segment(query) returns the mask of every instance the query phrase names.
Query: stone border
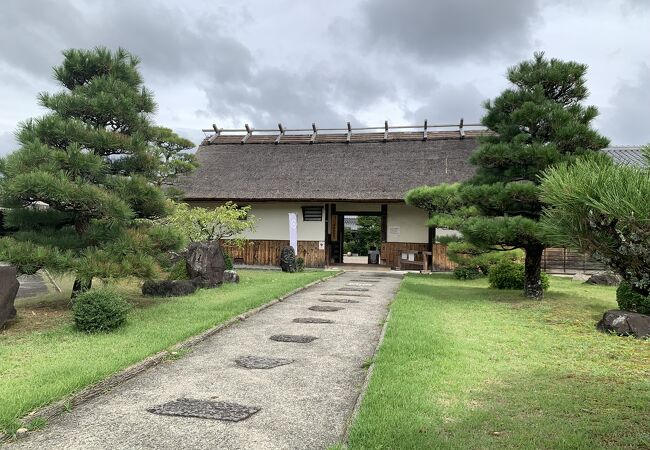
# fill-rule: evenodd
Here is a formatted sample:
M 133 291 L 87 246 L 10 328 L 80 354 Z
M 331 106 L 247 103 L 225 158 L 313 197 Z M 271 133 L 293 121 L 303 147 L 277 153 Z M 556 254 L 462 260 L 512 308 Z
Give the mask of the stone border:
M 150 368 L 158 365 L 169 358 L 174 357 L 177 351 L 191 348 L 212 336 L 300 292 L 329 279 L 342 275 L 346 271 L 333 272 L 322 278 L 295 289 L 260 306 L 247 311 L 186 340 L 173 345 L 170 349 L 161 351 L 133 365 L 121 370 L 94 384 L 86 387 L 79 391 L 29 413 L 20 419 L 21 424 L 24 428 L 35 419 L 43 419 L 48 421 L 74 408 L 115 388 Z M 0 443 L 7 441 L 13 437 L 18 438 L 23 436 L 13 436 L 0 432 Z
M 375 364 L 375 360 L 383 343 L 392 311 L 392 305 L 400 289 L 404 278 L 403 277 L 398 288 L 388 306 L 388 312 L 385 319 L 379 339 L 372 356 L 371 363 L 368 368 L 359 394 L 355 403 L 354 407 L 347 420 L 341 438 L 341 445 L 347 449 L 350 429 L 359 412 L 373 374 Z

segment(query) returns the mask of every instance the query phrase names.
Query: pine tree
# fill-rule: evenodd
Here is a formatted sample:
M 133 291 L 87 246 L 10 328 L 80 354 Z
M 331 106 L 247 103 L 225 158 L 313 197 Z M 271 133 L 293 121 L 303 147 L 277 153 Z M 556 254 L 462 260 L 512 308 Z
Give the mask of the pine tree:
M 66 50 L 62 65 L 53 69 L 55 78 L 65 88 L 60 92 L 39 94 L 39 104 L 50 111 L 45 116 L 22 123 L 16 133 L 21 148 L 0 162 L 0 205 L 6 208 L 4 225 L 13 232 L 0 240 L 0 260 L 11 261 L 24 273 L 32 273 L 41 268 L 72 273 L 77 277 L 73 293 L 89 288 L 94 276 L 106 279 L 126 276 L 149 277 L 153 275 L 158 257 L 163 251 L 176 247 L 180 241 L 170 230 L 154 226 L 152 221 L 168 214 L 168 200 L 154 181 L 161 164 L 160 156 L 154 149 L 157 135 L 150 118 L 156 107 L 152 93 L 145 88 L 138 69 L 139 59 L 122 49 L 113 52 L 104 48 L 91 50 Z
M 493 100 L 485 102 L 487 112 L 481 122 L 495 134 L 483 138 L 479 147 L 471 157 L 471 162 L 477 166 L 476 176 L 459 188 L 461 202 L 476 209 L 479 214 L 464 221 L 460 231 L 468 242 L 483 248 L 501 249 L 520 248 L 525 251 L 525 296 L 533 298 L 543 298 L 543 292 L 540 277 L 542 253 L 548 242 L 539 220 L 543 209 L 539 188 L 541 171 L 564 160 L 569 162 L 578 156 L 599 150 L 608 145 L 608 140 L 596 132 L 590 125 L 599 113 L 594 106 L 584 106 L 583 102 L 588 96 L 585 76 L 588 66 L 577 63 L 545 58 L 543 53 L 536 53 L 531 61 L 525 61 L 509 69 L 506 76 L 512 85 Z

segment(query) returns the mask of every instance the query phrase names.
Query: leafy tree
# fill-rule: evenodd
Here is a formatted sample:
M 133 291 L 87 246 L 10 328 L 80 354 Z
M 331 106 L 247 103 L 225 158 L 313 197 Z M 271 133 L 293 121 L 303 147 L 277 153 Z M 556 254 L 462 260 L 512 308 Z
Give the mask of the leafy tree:
M 250 230 L 254 230 L 256 220 L 254 216 L 250 214 L 251 206 L 240 207 L 232 202 L 228 202 L 213 209 L 198 207 L 194 208 L 184 203 L 175 204 L 173 213 L 162 221 L 163 223 L 170 226 L 185 237 L 189 242 L 210 241 L 216 241 L 226 239 L 233 239 L 241 243 L 241 234 Z
M 354 230 L 347 228 L 344 231 L 344 238 L 346 246 L 350 252 L 363 256 L 367 255 L 371 245 L 379 249 L 381 241 L 381 225 L 380 218 L 375 216 L 358 216 L 357 221 L 358 228 Z
M 458 189 L 458 200 L 470 214 L 461 221 L 448 218 L 446 223 L 458 225 L 465 239 L 480 248 L 496 250 L 523 249 L 525 253 L 525 274 L 524 295 L 533 298 L 542 298 L 543 292 L 540 276 L 542 252 L 548 244 L 543 228 L 539 222 L 543 207 L 539 190 L 539 175 L 544 169 L 564 161 L 572 161 L 578 156 L 599 150 L 608 144 L 608 140 L 591 128 L 591 123 L 597 115 L 597 108 L 582 105 L 588 94 L 585 77 L 587 66 L 577 63 L 545 58 L 543 53 L 536 53 L 532 60 L 523 62 L 509 69 L 506 76 L 512 85 L 495 99 L 484 104 L 487 111 L 481 122 L 494 133 L 481 139 L 481 144 L 470 159 L 477 168 L 476 175 Z
M 598 157 L 581 158 L 572 165 L 563 164 L 544 172 L 540 198 L 548 205 L 544 212 L 543 222 L 558 242 L 590 254 L 596 259 L 606 264 L 619 274 L 631 291 L 630 295 L 639 294 L 650 306 L 650 218 L 650 170 L 636 167 L 615 165 L 605 154 Z
M 150 117 L 156 108 L 152 93 L 145 88 L 138 69 L 139 59 L 122 49 L 113 52 L 103 48 L 90 50 L 66 49 L 63 63 L 54 69 L 54 76 L 64 89 L 58 93 L 40 93 L 38 103 L 49 111 L 45 116 L 23 122 L 16 133 L 21 148 L 0 162 L 0 205 L 6 207 L 5 224 L 12 232 L 0 240 L 0 259 L 16 264 L 22 272 L 31 273 L 41 268 L 73 273 L 77 276 L 73 294 L 90 287 L 93 277 L 110 278 L 133 276 L 146 278 L 152 276 L 161 253 L 178 245 L 181 241 L 169 231 L 155 226 L 151 220 L 164 217 L 168 212 L 165 196 L 153 182 L 160 163 L 159 156 L 151 150 L 155 136 Z

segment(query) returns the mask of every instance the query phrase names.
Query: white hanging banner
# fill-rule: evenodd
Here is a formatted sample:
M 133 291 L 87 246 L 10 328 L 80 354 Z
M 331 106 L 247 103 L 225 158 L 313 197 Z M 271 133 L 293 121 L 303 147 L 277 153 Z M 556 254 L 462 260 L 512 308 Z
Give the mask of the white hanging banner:
M 296 213 L 288 213 L 289 217 L 289 236 L 290 246 L 292 246 L 297 256 L 298 253 L 297 238 L 297 217 Z

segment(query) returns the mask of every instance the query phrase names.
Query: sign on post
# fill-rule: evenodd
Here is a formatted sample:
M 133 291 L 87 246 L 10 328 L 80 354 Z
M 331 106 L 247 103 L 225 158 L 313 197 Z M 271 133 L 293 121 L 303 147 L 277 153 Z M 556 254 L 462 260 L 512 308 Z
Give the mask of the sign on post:
M 297 217 L 296 213 L 290 212 L 292 213 L 288 213 L 289 217 L 289 236 L 290 246 L 292 246 L 297 256 L 298 253 L 297 238 Z

